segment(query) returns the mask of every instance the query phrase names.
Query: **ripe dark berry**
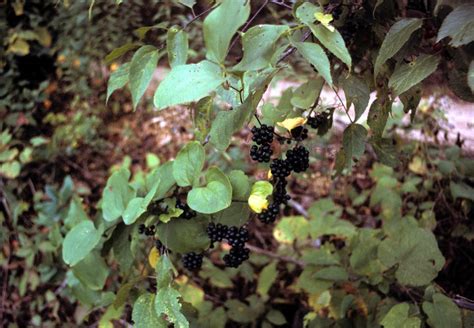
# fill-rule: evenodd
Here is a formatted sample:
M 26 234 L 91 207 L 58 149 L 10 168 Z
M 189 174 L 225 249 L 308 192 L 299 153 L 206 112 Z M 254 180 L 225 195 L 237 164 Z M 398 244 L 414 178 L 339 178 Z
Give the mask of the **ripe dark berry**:
M 274 128 L 272 126 L 268 126 L 264 124 L 263 124 L 258 128 L 254 126 L 251 131 L 253 135 L 252 140 L 259 145 L 264 144 L 268 144 L 272 143 L 273 139 L 273 132 Z
M 197 213 L 191 209 L 188 205 L 183 203 L 178 199 L 176 202 L 176 208 L 183 210 L 183 212 L 179 217 L 187 220 L 191 219 L 195 217 L 196 217 Z
M 307 129 L 302 126 L 299 126 L 291 130 L 291 134 L 293 138 L 297 141 L 302 141 L 306 139 L 307 139 L 308 135 L 308 129 Z
M 267 224 L 269 223 L 273 223 L 276 219 L 280 211 L 279 204 L 273 203 L 267 208 L 267 209 L 263 211 L 258 215 L 258 219 L 263 223 Z
M 277 179 L 277 180 L 274 186 L 274 190 L 272 195 L 273 199 L 273 203 L 280 205 L 281 204 L 286 204 L 291 198 L 287 193 L 286 189 L 286 185 L 287 183 L 285 179 Z
M 289 162 L 285 160 L 278 159 L 274 159 L 270 165 L 271 173 L 273 177 L 278 178 L 284 178 L 290 175 L 291 171 L 291 166 Z
M 148 236 L 153 236 L 155 233 L 155 225 L 150 225 L 152 226 L 147 227 L 145 231 L 145 235 Z
M 193 271 L 193 270 L 197 270 L 201 268 L 203 259 L 203 255 L 201 254 L 197 254 L 193 252 L 191 252 L 183 255 L 182 260 L 183 266 L 187 269 Z
M 270 144 L 264 144 L 260 146 L 254 145 L 252 146 L 250 152 L 250 156 L 254 161 L 263 162 L 269 162 L 272 154 L 273 154 L 273 152 Z
M 248 248 L 240 247 L 232 247 L 229 253 L 224 256 L 223 259 L 225 263 L 225 266 L 229 267 L 236 268 L 243 262 L 249 258 L 249 255 L 250 251 Z
M 309 117 L 307 121 L 310 126 L 314 129 L 317 129 L 324 124 L 325 124 L 328 119 L 328 118 L 325 114 L 321 113 L 319 113 L 314 116 L 315 117 Z
M 286 159 L 290 164 L 291 169 L 298 173 L 299 172 L 304 172 L 309 166 L 309 152 L 305 147 L 301 146 L 298 146 L 293 149 L 288 150 L 286 154 L 287 159 Z
M 233 226 L 228 228 L 227 233 L 225 237 L 230 245 L 234 247 L 244 247 L 245 243 L 249 240 L 249 234 L 247 229 L 243 227 L 237 228 L 239 227 Z
M 207 233 L 209 238 L 211 242 L 211 246 L 209 247 L 213 248 L 213 243 L 216 242 L 221 242 L 223 239 L 227 237 L 228 230 L 228 226 L 217 223 L 219 224 L 210 223 L 207 228 Z
M 140 224 L 138 227 L 138 233 L 140 234 L 144 234 L 146 230 L 146 228 L 145 224 Z

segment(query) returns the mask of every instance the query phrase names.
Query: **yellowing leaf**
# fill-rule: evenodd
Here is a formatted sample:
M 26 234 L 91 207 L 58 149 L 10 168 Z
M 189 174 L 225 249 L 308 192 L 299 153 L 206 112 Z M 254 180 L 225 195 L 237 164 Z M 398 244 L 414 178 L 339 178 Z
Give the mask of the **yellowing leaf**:
M 271 170 L 268 170 L 267 177 L 268 180 L 272 179 L 273 175 L 272 176 Z
M 264 196 L 260 195 L 251 195 L 248 200 L 249 205 L 252 210 L 257 213 L 261 213 L 264 209 L 267 209 L 269 204 L 268 200 Z
M 329 30 L 332 32 L 336 29 L 331 25 L 329 23 L 333 20 L 333 16 L 330 14 L 325 14 L 321 12 L 316 12 L 314 15 L 317 21 L 318 21 Z
M 426 161 L 422 158 L 418 156 L 417 156 L 413 158 L 413 159 L 409 164 L 409 170 L 417 174 L 421 175 L 425 175 L 427 172 L 427 170 Z
M 273 190 L 272 184 L 267 181 L 256 181 L 252 187 L 250 195 L 248 199 L 248 203 L 250 208 L 256 213 L 260 213 L 268 207 L 269 203 L 267 197 L 272 194 Z
M 320 293 L 311 294 L 308 299 L 308 304 L 312 307 L 315 312 L 317 312 L 326 308 L 330 305 L 331 300 L 331 296 L 330 292 L 327 290 L 323 292 L 319 294 Z
M 151 267 L 154 268 L 156 267 L 158 260 L 160 256 L 160 254 L 157 248 L 155 247 L 153 247 L 150 252 L 148 257 L 148 261 Z
M 297 117 L 295 118 L 288 118 L 281 122 L 277 122 L 277 125 L 286 129 L 289 131 L 299 126 L 301 126 L 305 124 L 307 120 L 306 118 L 301 117 Z

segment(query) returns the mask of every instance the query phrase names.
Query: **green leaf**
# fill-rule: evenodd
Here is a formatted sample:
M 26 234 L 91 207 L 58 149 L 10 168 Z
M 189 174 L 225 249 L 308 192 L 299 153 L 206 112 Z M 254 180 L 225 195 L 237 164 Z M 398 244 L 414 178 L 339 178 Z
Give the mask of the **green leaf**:
M 260 273 L 257 288 L 257 293 L 263 297 L 268 297 L 268 292 L 271 287 L 275 281 L 278 275 L 277 265 L 277 261 L 272 261 L 271 263 L 264 267 L 262 271 Z
M 380 323 L 385 328 L 419 328 L 421 325 L 421 321 L 418 317 L 410 316 L 409 318 L 409 303 L 401 303 L 392 307 L 389 312 L 388 312 Z
M 385 138 L 381 138 L 373 137 L 369 141 L 378 159 L 381 163 L 391 167 L 396 167 L 399 163 L 399 154 L 394 143 L 392 139 Z
M 280 220 L 275 227 L 273 233 L 275 239 L 281 243 L 287 244 L 291 244 L 297 239 L 302 240 L 306 239 L 309 235 L 309 222 L 304 217 L 300 216 L 295 216 L 291 217 L 286 217 Z
M 182 148 L 179 152 L 173 164 L 173 176 L 178 186 L 184 187 L 194 185 L 198 179 L 201 172 L 203 168 L 205 160 L 205 151 L 203 147 L 199 142 L 195 141 L 191 141 Z
M 415 61 L 407 64 L 403 64 L 398 66 L 393 73 L 390 78 L 388 86 L 394 91 L 394 95 L 399 95 L 405 92 L 420 82 L 433 73 L 436 69 L 439 63 L 439 57 L 433 55 L 429 55 L 423 54 L 418 57 Z
M 99 243 L 101 236 L 101 232 L 96 229 L 92 221 L 89 220 L 81 222 L 69 231 L 64 240 L 62 251 L 63 259 L 67 265 L 73 266 L 85 258 L 94 248 Z
M 385 38 L 382 44 L 379 52 L 375 62 L 374 71 L 374 79 L 377 77 L 383 64 L 397 53 L 408 40 L 413 32 L 419 29 L 422 25 L 422 20 L 418 18 L 403 18 L 395 23 L 390 29 Z
M 211 117 L 213 110 L 214 97 L 209 96 L 201 99 L 194 107 L 194 124 L 196 139 L 201 142 L 204 142 L 210 130 L 212 119 L 211 121 Z
M 199 252 L 205 249 L 209 246 L 209 239 L 206 230 L 208 224 L 208 220 L 201 217 L 190 220 L 172 220 L 165 224 L 159 224 L 156 230 L 160 241 L 168 248 L 173 251 L 178 253 Z
M 250 184 L 248 176 L 244 172 L 240 170 L 232 170 L 228 175 L 232 188 L 232 200 L 238 200 L 242 201 L 247 200 L 250 192 Z
M 241 226 L 246 223 L 249 219 L 250 211 L 248 204 L 241 202 L 234 202 L 227 208 L 214 214 L 213 213 L 213 218 L 216 223 L 220 223 L 224 225 L 231 226 Z
M 166 223 L 170 221 L 170 220 L 174 218 L 178 218 L 184 211 L 175 207 L 176 205 L 176 199 L 172 198 L 168 198 L 163 201 L 163 202 L 167 209 L 167 212 L 159 215 L 159 220 L 164 223 Z
M 403 105 L 403 109 L 405 113 L 407 113 L 411 110 L 410 116 L 412 121 L 413 121 L 416 113 L 416 111 L 421 100 L 422 90 L 421 85 L 418 85 L 411 88 L 407 91 L 401 94 L 399 97 Z
M 156 267 L 156 277 L 157 289 L 159 289 L 170 286 L 172 282 L 173 276 L 173 272 L 174 268 L 167 254 L 162 255 L 164 256 L 160 256 L 157 262 Z
M 269 206 L 269 202 L 267 199 L 273 192 L 273 185 L 267 181 L 263 180 L 261 181 L 256 181 L 253 185 L 248 199 L 248 203 L 250 207 L 255 213 L 260 213 Z
M 19 162 L 15 160 L 15 161 L 3 163 L 0 166 L 0 175 L 4 175 L 6 178 L 15 179 L 20 173 L 21 169 L 21 165 Z
M 474 201 L 474 188 L 473 188 L 468 185 L 464 183 L 456 183 L 452 181 L 450 183 L 450 188 L 451 194 L 454 200 L 458 198 L 463 198 L 468 199 L 472 201 Z
M 457 7 L 445 18 L 438 33 L 436 42 L 438 42 L 446 37 L 451 37 L 450 45 L 454 47 L 458 47 L 469 43 L 474 41 L 474 22 L 472 18 L 474 17 L 474 4 L 465 4 Z
M 220 5 L 209 14 L 204 21 L 203 25 L 204 39 L 207 50 L 206 55 L 208 59 L 219 63 L 223 63 L 231 40 L 233 36 L 237 31 L 248 19 L 250 12 L 250 2 L 243 0 L 223 0 Z
M 360 79 L 353 75 L 348 78 L 342 80 L 342 86 L 345 93 L 347 106 L 348 110 L 353 103 L 355 112 L 354 122 L 356 122 L 362 115 L 365 111 L 368 105 L 370 98 L 370 90 L 366 82 Z
M 347 238 L 351 238 L 356 232 L 355 227 L 348 221 L 343 220 L 338 218 L 333 215 L 318 216 L 314 214 L 314 213 L 311 207 L 310 211 L 310 215 L 312 219 L 309 223 L 309 227 L 308 231 L 313 239 L 319 238 L 324 235 L 334 235 Z
M 79 197 L 75 196 L 74 196 L 70 203 L 67 216 L 64 220 L 64 224 L 69 230 L 81 222 L 84 221 L 88 220 L 89 218 L 82 205 L 82 201 Z
M 207 186 L 194 188 L 188 193 L 187 201 L 190 208 L 200 213 L 209 214 L 217 212 L 230 206 L 232 199 L 232 186 L 227 176 L 216 167 L 211 167 L 206 174 Z
M 151 189 L 156 181 L 160 181 L 158 187 L 154 196 L 154 199 L 160 199 L 164 198 L 169 191 L 175 184 L 176 182 L 173 176 L 173 165 L 174 161 L 169 161 L 155 169 L 148 175 L 147 174 L 145 183 L 147 191 Z
M 127 43 L 111 51 L 105 58 L 105 63 L 108 64 L 119 58 L 129 51 L 139 47 L 139 45 L 134 43 Z
M 384 129 L 386 125 L 390 109 L 390 103 L 387 99 L 383 99 L 377 98 L 372 104 L 369 110 L 367 121 L 367 123 L 372 130 L 375 136 L 382 136 Z
M 350 124 L 345 130 L 343 134 L 343 147 L 345 154 L 347 163 L 351 163 L 354 159 L 358 160 L 363 154 L 365 149 L 365 140 L 367 135 L 367 131 L 362 125 L 358 124 Z
M 111 94 L 115 91 L 125 86 L 128 81 L 129 77 L 130 63 L 125 63 L 120 66 L 116 71 L 112 72 L 108 81 L 107 91 L 106 102 L 108 102 L 108 100 Z
M 131 250 L 131 242 L 129 238 L 133 232 L 134 226 L 127 226 L 123 224 L 119 224 L 114 230 L 111 238 L 113 241 L 113 246 L 112 246 L 114 257 L 119 264 L 120 272 L 123 274 L 129 273 L 134 260 L 134 255 Z
M 371 277 L 382 274 L 382 267 L 377 255 L 378 248 L 380 241 L 377 237 L 378 230 L 368 229 L 361 229 L 356 237 L 354 238 L 352 243 L 353 249 L 350 259 L 350 266 L 354 272 L 360 275 L 365 275 Z
M 323 280 L 336 281 L 347 281 L 349 277 L 347 272 L 341 267 L 337 266 L 330 266 L 330 267 L 319 269 L 313 276 L 314 278 Z
M 167 322 L 158 316 L 155 310 L 155 300 L 156 296 L 150 293 L 146 292 L 139 297 L 135 302 L 133 306 L 132 317 L 133 322 L 135 328 L 148 328 L 152 327 L 163 328 L 169 327 L 168 326 Z
M 152 200 L 155 194 L 157 189 L 160 182 L 161 181 L 157 180 L 151 190 L 147 193 L 145 197 L 139 197 L 131 199 L 126 208 L 123 214 L 123 220 L 125 224 L 129 225 L 134 223 L 142 214 L 146 212 L 148 206 Z
M 314 43 L 308 42 L 293 42 L 293 44 L 304 58 L 311 63 L 331 87 L 333 83 L 330 68 L 330 63 L 328 58 L 323 49 L 318 45 Z
M 257 319 L 259 314 L 250 306 L 238 300 L 234 299 L 230 299 L 225 302 L 225 305 L 228 309 L 227 314 L 230 319 L 236 322 L 241 323 L 249 323 L 253 322 Z
M 424 301 L 422 307 L 424 312 L 429 316 L 427 321 L 430 327 L 437 328 L 442 328 L 446 327 L 453 328 L 463 328 L 461 312 L 457 305 L 448 297 L 440 293 L 433 294 L 433 303 Z
M 132 58 L 129 70 L 129 85 L 132 96 L 133 106 L 135 108 L 149 85 L 158 62 L 159 56 L 158 50 L 154 46 L 145 45 L 137 50 Z
M 315 36 L 322 44 L 326 48 L 337 57 L 344 63 L 346 64 L 350 72 L 351 68 L 352 62 L 351 56 L 346 47 L 344 40 L 338 31 L 336 29 L 332 32 L 325 27 L 321 24 L 315 25 L 311 24 L 309 26 L 312 32 Z
M 251 28 L 243 34 L 242 39 L 244 55 L 241 61 L 233 67 L 233 70 L 238 71 L 243 71 L 258 70 L 264 68 L 269 65 L 276 48 L 276 44 L 281 35 L 289 29 L 289 27 L 285 25 L 264 25 L 258 25 Z
M 178 300 L 181 296 L 179 292 L 171 287 L 161 287 L 157 292 L 155 300 L 155 310 L 158 315 L 166 315 L 167 320 L 173 323 L 175 328 L 189 328 L 189 323 L 186 318 L 181 312 L 181 305 Z
M 406 225 L 397 233 L 390 236 L 381 242 L 378 251 L 378 256 L 383 265 L 388 268 L 398 264 L 395 275 L 399 283 L 404 285 L 419 286 L 427 285 L 435 278 L 444 265 L 445 261 L 438 247 L 437 241 L 432 232 L 419 228 Z
M 291 99 L 291 104 L 296 107 L 303 109 L 309 109 L 319 98 L 322 88 L 324 84 L 324 80 L 320 77 L 316 77 L 309 80 L 301 85 L 295 90 Z M 278 122 L 280 122 L 284 120 L 283 116 Z M 264 116 L 265 118 L 265 112 Z
M 217 65 L 209 61 L 201 61 L 201 63 L 175 66 L 160 84 L 157 89 L 154 96 L 154 105 L 159 109 L 163 109 L 170 106 L 187 103 L 198 100 L 206 96 L 224 82 L 224 78 L 222 74 L 221 68 Z
M 321 8 L 309 2 L 304 2 L 297 8 L 296 13 L 296 17 L 303 23 L 307 25 L 308 25 L 312 24 L 315 20 L 315 14 L 318 12 L 322 12 Z
M 105 284 L 108 274 L 108 267 L 104 260 L 97 251 L 95 251 L 90 253 L 81 261 L 72 267 L 72 271 L 77 278 L 79 280 L 91 290 L 102 290 Z
M 252 86 L 249 96 L 244 101 L 240 106 L 229 111 L 220 111 L 217 115 L 212 124 L 210 135 L 210 142 L 219 150 L 224 151 L 230 144 L 233 133 L 241 129 L 245 122 L 250 120 L 250 119 L 268 86 L 276 71 L 273 69 L 259 73 L 259 77 Z
M 196 0 L 179 0 L 179 4 L 180 3 L 192 9 L 195 4 L 196 4 Z
M 185 64 L 187 60 L 188 48 L 188 36 L 186 32 L 182 30 L 178 27 L 174 26 L 169 29 L 167 33 L 167 46 L 168 60 L 172 68 L 176 66 Z
M 278 326 L 285 325 L 287 322 L 285 317 L 280 311 L 274 310 L 273 309 L 269 311 L 266 316 L 266 319 L 273 324 Z
M 128 181 L 131 173 L 126 169 L 122 168 L 112 174 L 112 175 L 108 180 L 103 192 L 102 199 L 103 199 L 102 206 L 103 217 L 107 221 L 113 221 L 121 216 L 130 200 L 135 196 L 136 192 L 134 189 L 129 186 Z

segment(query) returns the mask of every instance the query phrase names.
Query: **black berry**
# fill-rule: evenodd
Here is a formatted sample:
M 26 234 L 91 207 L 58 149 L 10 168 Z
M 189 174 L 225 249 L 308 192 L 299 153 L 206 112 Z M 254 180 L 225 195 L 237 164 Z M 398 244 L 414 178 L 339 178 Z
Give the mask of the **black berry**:
M 229 253 L 225 255 L 223 259 L 225 263 L 225 266 L 229 267 L 236 268 L 243 262 L 249 258 L 250 249 L 243 247 L 232 247 Z
M 225 238 L 227 237 L 228 230 L 228 226 L 217 223 L 219 224 L 210 223 L 207 228 L 207 233 L 209 238 L 211 242 L 211 248 L 213 248 L 213 243 L 216 242 L 220 242 Z
M 201 268 L 203 259 L 203 255 L 201 254 L 197 254 L 193 252 L 191 252 L 183 255 L 182 260 L 183 266 L 187 269 L 193 271 L 193 270 L 197 270 Z
M 273 140 L 273 132 L 274 128 L 272 126 L 268 126 L 264 124 L 263 124 L 258 128 L 254 126 L 251 131 L 253 135 L 252 140 L 259 145 L 264 144 L 271 144 Z
M 297 141 L 302 141 L 306 139 L 307 139 L 308 135 L 308 129 L 307 129 L 302 126 L 299 126 L 291 130 L 291 134 L 293 138 Z
M 289 162 L 286 160 L 276 159 L 275 158 L 270 165 L 271 173 L 273 177 L 278 178 L 284 178 L 290 175 L 291 171 L 291 166 Z
M 250 156 L 254 161 L 263 162 L 269 162 L 272 154 L 273 154 L 273 152 L 270 144 L 264 144 L 260 146 L 254 145 L 252 146 L 250 152 Z
M 140 224 L 138 227 L 138 233 L 140 234 L 144 234 L 146 230 L 146 228 L 145 224 Z
M 307 170 L 309 166 L 309 152 L 305 147 L 301 146 L 298 146 L 293 149 L 288 150 L 286 154 L 286 159 L 289 163 L 292 170 L 298 173 L 299 172 L 303 172 Z
M 188 205 L 183 203 L 178 199 L 176 202 L 176 208 L 183 210 L 183 212 L 179 217 L 187 220 L 191 219 L 195 217 L 196 217 L 197 213 L 191 209 Z
M 275 221 L 280 211 L 279 204 L 273 203 L 267 208 L 267 209 L 263 211 L 258 215 L 258 219 L 262 222 L 266 224 L 271 223 Z
M 243 227 L 237 228 L 239 227 L 233 226 L 228 228 L 227 233 L 225 237 L 230 245 L 234 247 L 244 247 L 245 243 L 249 240 L 249 234 L 247 229 Z

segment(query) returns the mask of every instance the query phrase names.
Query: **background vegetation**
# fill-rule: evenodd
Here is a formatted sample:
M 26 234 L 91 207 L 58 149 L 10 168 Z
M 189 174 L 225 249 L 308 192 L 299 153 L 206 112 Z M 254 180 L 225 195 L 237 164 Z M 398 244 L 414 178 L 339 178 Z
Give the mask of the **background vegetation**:
M 4 327 L 60 326 L 215 327 L 474 327 L 474 280 L 471 273 L 474 260 L 474 174 L 473 149 L 462 134 L 448 139 L 450 113 L 445 111 L 446 98 L 455 103 L 473 102 L 474 7 L 467 1 L 317 1 L 243 0 L 207 1 L 173 0 L 96 1 L 16 0 L 1 4 L 0 113 L 0 266 L 0 323 Z M 285 152 L 298 144 L 309 149 L 309 169 L 289 175 L 286 188 L 292 200 L 280 206 L 277 221 L 269 224 L 260 221 L 255 206 L 247 201 L 252 194 L 274 203 L 276 197 L 266 190 L 277 179 L 268 177 L 269 163 L 258 163 L 249 158 L 253 126 L 316 117 L 327 119 L 315 129 L 301 121 L 310 133 L 303 142 L 280 126 L 275 131 L 293 144 L 272 142 L 273 157 L 285 158 Z M 235 269 L 224 266 L 230 243 L 210 244 L 206 229 L 210 222 L 248 228 L 250 258 Z M 182 264 L 183 255 L 192 251 L 204 255 L 201 270 L 188 270 Z M 195 218 L 184 220 L 177 198 L 198 212 Z M 209 189 L 211 181 L 223 188 L 216 194 Z M 157 231 L 140 235 L 140 225 Z

